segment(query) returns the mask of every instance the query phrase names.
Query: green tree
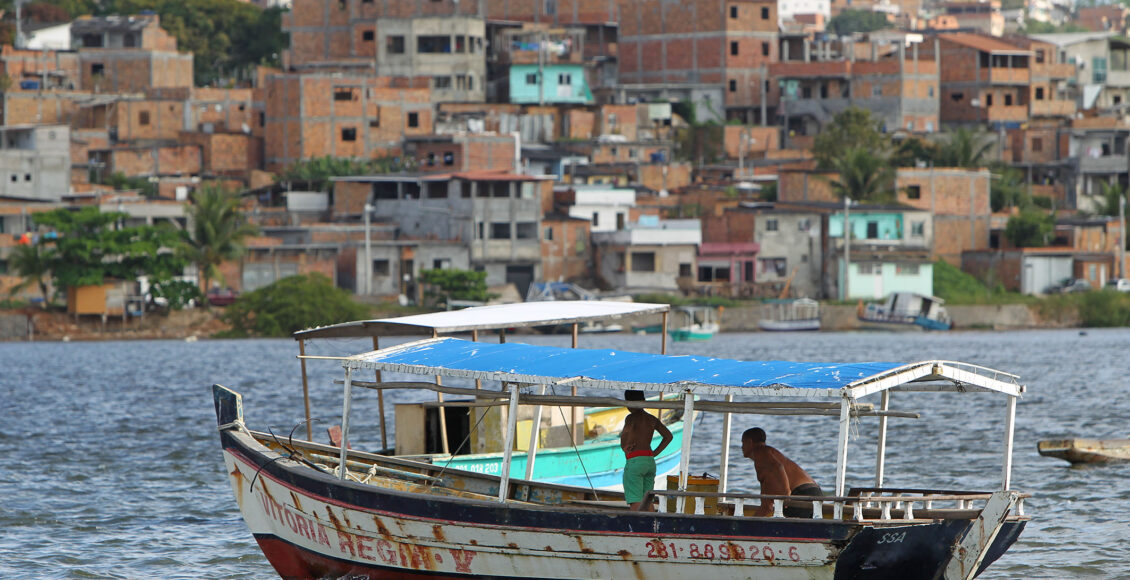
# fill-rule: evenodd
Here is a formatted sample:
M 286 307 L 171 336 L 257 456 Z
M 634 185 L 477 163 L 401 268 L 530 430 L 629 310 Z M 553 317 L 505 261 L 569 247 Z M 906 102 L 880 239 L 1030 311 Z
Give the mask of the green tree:
M 414 169 L 414 161 L 400 157 L 385 157 L 369 160 L 325 156 L 293 163 L 279 174 L 279 181 L 306 183 L 309 188 L 322 191 L 328 190 L 332 177 L 384 174 Z
M 1080 25 L 1070 22 L 1059 25 L 1030 19 L 1025 19 L 1024 26 L 1024 34 L 1031 34 L 1068 33 L 1090 32 L 1090 30 Z
M 837 159 L 833 168 L 838 174 L 837 178 L 830 180 L 831 187 L 841 199 L 846 197 L 856 201 L 879 202 L 887 202 L 894 199 L 895 170 L 883 156 L 875 154 L 866 148 L 852 147 Z
M 1008 166 L 995 167 L 991 176 L 990 187 L 990 204 L 993 212 L 999 212 L 1008 208 L 1017 207 L 1021 209 L 1027 209 L 1032 205 L 1032 201 L 1029 197 L 1026 184 L 1020 171 Z
M 916 167 L 919 163 L 934 164 L 938 154 L 938 147 L 935 145 L 917 137 L 909 137 L 898 142 L 891 154 L 890 159 L 892 164 L 897 167 Z
M 836 115 L 814 140 L 813 153 L 820 169 L 827 170 L 834 168 L 838 159 L 848 150 L 854 148 L 863 149 L 885 158 L 888 147 L 885 136 L 880 132 L 880 122 L 872 117 L 869 111 L 856 107 L 850 107 Z
M 1011 244 L 1018 248 L 1047 246 L 1054 232 L 1054 217 L 1042 211 L 1031 209 L 1025 209 L 1008 220 L 1004 234 Z
M 222 319 L 233 326 L 233 331 L 224 335 L 235 337 L 253 336 L 266 337 L 286 337 L 301 329 L 368 318 L 369 308 L 355 302 L 347 292 L 334 286 L 329 278 L 319 273 L 286 277 L 270 285 L 242 295 L 224 311 Z
M 1117 183 L 1102 183 L 1102 196 L 1101 203 L 1096 214 L 1103 216 L 1119 216 L 1119 211 L 1120 201 L 1127 197 L 1126 190 L 1123 186 Z
M 154 226 L 124 226 L 123 222 L 129 215 L 122 213 L 101 213 L 97 207 L 85 207 L 77 211 L 64 208 L 38 214 L 34 218 L 35 223 L 54 230 L 58 235 L 50 263 L 57 289 L 104 283 L 105 278 L 132 280 L 146 274 L 154 284 L 167 280 L 183 271 L 186 262 L 175 250 L 179 243 L 179 235 L 175 229 L 165 224 Z
M 866 10 L 847 9 L 842 11 L 828 22 L 827 29 L 840 36 L 847 36 L 859 32 L 869 32 L 892 27 L 885 14 Z
M 978 168 L 988 166 L 987 156 L 992 147 L 992 142 L 987 140 L 984 134 L 964 128 L 960 128 L 950 134 L 950 139 L 938 148 L 936 160 L 936 165 L 944 167 Z
M 452 300 L 485 301 L 489 300 L 492 296 L 487 290 L 486 279 L 486 272 L 456 269 L 430 269 L 421 271 L 420 279 L 424 286 L 424 295 L 425 301 L 428 305 L 435 306 Z
M 198 267 L 202 292 L 207 292 L 211 286 L 211 281 L 219 276 L 218 267 L 223 261 L 238 258 L 245 250 L 243 243 L 244 239 L 257 233 L 257 228 L 247 222 L 239 207 L 239 197 L 217 186 L 208 184 L 195 191 L 187 210 L 191 226 L 182 233 L 183 244 L 182 249 L 183 256 Z
M 54 249 L 42 242 L 15 246 L 8 258 L 9 266 L 15 273 L 23 278 L 21 282 L 12 288 L 9 295 L 14 295 L 33 285 L 37 287 L 43 299 L 42 308 L 46 308 L 50 300 L 48 293 L 48 283 L 54 258 Z

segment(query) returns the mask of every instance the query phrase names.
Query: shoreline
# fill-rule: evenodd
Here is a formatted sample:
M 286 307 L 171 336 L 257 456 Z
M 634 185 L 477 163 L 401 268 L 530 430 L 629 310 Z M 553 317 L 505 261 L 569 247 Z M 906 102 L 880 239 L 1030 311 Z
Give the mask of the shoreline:
M 135 318 L 109 317 L 104 321 L 96 316 L 75 317 L 64 312 L 46 311 L 35 308 L 0 310 L 0 342 L 52 342 L 130 340 L 190 340 L 207 339 L 231 327 L 221 320 L 223 309 L 214 307 L 210 309 L 194 309 L 150 314 Z M 1062 316 L 1054 320 L 1042 319 L 1036 307 L 1024 304 L 948 306 L 956 330 L 1034 330 L 1082 328 L 1077 316 Z M 747 306 L 725 307 L 721 319 L 721 332 L 766 332 L 759 329 L 757 323 L 762 317 L 763 304 L 753 304 Z M 865 330 L 856 316 L 856 307 L 851 305 L 826 305 L 821 305 L 822 331 L 844 331 Z M 647 321 L 649 317 L 640 317 L 639 324 Z M 655 317 L 654 324 L 662 320 Z

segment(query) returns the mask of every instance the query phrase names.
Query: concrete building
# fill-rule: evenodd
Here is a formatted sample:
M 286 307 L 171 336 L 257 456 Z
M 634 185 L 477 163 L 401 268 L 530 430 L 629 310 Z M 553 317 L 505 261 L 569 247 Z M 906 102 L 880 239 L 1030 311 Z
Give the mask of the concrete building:
M 697 269 L 696 259 L 702 239 L 700 222 L 696 219 L 662 220 L 653 216 L 642 216 L 639 221 L 629 224 L 622 230 L 611 232 L 593 232 L 595 267 L 599 277 L 612 287 L 628 292 L 662 291 L 673 292 L 692 289 Z
M 1104 203 L 1104 184 L 1126 187 L 1130 182 L 1130 164 L 1128 160 L 1127 142 L 1130 137 L 1130 126 L 1112 117 L 1094 117 L 1087 119 L 1079 119 L 1073 122 L 1068 134 L 1068 155 L 1076 160 L 1075 170 L 1076 179 L 1074 195 L 1067 207 L 1094 212 Z
M 632 211 L 636 204 L 636 190 L 629 188 L 624 188 L 607 185 L 591 185 L 576 184 L 569 185 L 563 196 L 555 198 L 565 201 L 569 217 L 588 220 L 592 233 L 599 233 L 619 231 L 626 228 L 632 217 Z
M 845 296 L 843 284 L 839 285 L 836 295 L 840 300 L 881 299 L 892 293 L 905 291 L 928 295 L 933 295 L 933 260 L 930 249 L 937 235 L 931 230 L 931 212 L 901 206 L 860 205 L 851 209 L 849 218 L 842 209 L 828 217 L 828 238 L 835 249 L 837 281 L 847 280 Z M 844 251 L 845 216 L 847 217 L 851 248 L 850 261 Z
M 969 1 L 955 1 L 943 2 L 939 4 L 940 14 L 954 18 L 959 29 L 973 29 L 980 33 L 992 36 L 1001 36 L 1005 31 L 1005 20 L 1001 10 L 1001 4 L 999 0 L 973 0 Z
M 71 176 L 70 129 L 64 125 L 0 126 L 0 199 L 24 201 L 59 202 L 70 190 Z
M 265 94 L 264 160 L 267 170 L 278 169 L 296 161 L 330 155 L 339 157 L 372 158 L 401 154 L 403 137 L 433 134 L 433 114 L 429 89 L 424 86 L 402 86 L 385 77 L 323 73 L 294 74 L 289 72 L 267 75 Z
M 75 90 L 79 83 L 79 58 L 77 53 L 59 50 L 18 50 L 9 45 L 3 45 L 0 49 L 0 74 L 6 75 L 12 82 L 3 92 L 55 90 Z
M 176 39 L 161 29 L 158 15 L 83 17 L 71 24 L 72 47 L 78 51 L 80 70 L 80 88 L 87 91 L 120 93 L 141 92 L 151 88 L 193 86 L 193 54 L 177 52 Z
M 513 172 L 519 170 L 521 166 L 515 152 L 520 140 L 511 135 L 487 134 L 475 134 L 430 135 L 407 137 L 405 141 L 405 155 L 415 160 L 418 171 L 426 172 L 501 171 Z
M 1123 107 L 1130 103 L 1130 42 L 1110 32 L 1042 34 L 1030 35 L 1033 39 L 1055 45 L 1060 53 L 1060 62 L 1075 64 L 1075 73 L 1070 84 L 1079 111 Z
M 1066 55 L 1061 52 L 1055 44 L 1024 36 L 1010 36 L 1005 39 L 1016 45 L 1032 51 L 1029 100 L 1029 117 L 1034 120 L 1041 119 L 1069 120 L 1074 118 L 1077 108 L 1071 85 L 1076 79 L 1076 64 L 1067 61 Z
M 482 18 L 459 16 L 446 17 L 380 18 L 374 30 L 362 30 L 362 39 L 361 54 L 376 53 L 376 71 L 383 76 L 428 79 L 433 101 L 441 102 L 480 102 L 485 100 L 486 90 L 485 23 Z M 375 34 L 375 45 L 370 49 L 364 40 Z
M 620 3 L 619 69 L 620 82 L 629 85 L 661 85 L 686 83 L 721 87 L 723 94 L 723 110 L 727 119 L 739 119 L 746 123 L 768 124 L 764 121 L 775 117 L 769 109 L 777 91 L 768 80 L 768 65 L 779 60 L 778 2 L 761 0 L 735 0 L 727 2 L 708 0 L 640 0 Z

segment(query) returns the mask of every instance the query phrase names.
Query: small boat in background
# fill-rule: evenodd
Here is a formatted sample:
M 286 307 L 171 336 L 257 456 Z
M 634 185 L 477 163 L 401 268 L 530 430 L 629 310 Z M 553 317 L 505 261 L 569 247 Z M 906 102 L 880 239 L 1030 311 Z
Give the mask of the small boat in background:
M 952 322 L 944 306 L 945 301 L 941 298 L 909 292 L 894 292 L 881 304 L 860 304 L 857 314 L 864 328 L 884 330 L 951 330 Z
M 711 306 L 679 306 L 671 309 L 674 314 L 672 325 L 668 332 L 673 340 L 678 341 L 709 340 L 720 330 L 719 317 L 719 308 Z
M 1073 464 L 1087 464 L 1126 461 L 1130 461 L 1130 439 L 1098 439 L 1077 438 L 1073 439 L 1043 440 L 1038 442 L 1038 451 L 1040 455 L 1062 459 Z
M 758 327 L 764 331 L 819 331 L 821 326 L 819 305 L 817 301 L 807 298 L 801 298 L 794 300 L 778 300 L 767 302 L 764 308 L 765 315 L 758 322 Z

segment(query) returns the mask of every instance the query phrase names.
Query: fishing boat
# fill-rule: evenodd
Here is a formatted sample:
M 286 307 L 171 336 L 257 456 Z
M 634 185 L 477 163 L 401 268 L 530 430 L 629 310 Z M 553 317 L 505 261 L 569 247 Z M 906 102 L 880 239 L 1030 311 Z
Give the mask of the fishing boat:
M 610 296 L 603 297 L 594 292 L 572 283 L 566 282 L 542 282 L 531 284 L 526 298 L 526 302 L 565 301 L 596 301 L 633 302 L 632 297 L 628 295 Z M 623 332 L 625 328 L 622 324 L 605 320 L 587 320 L 580 324 L 578 332 L 582 334 L 602 334 Z M 536 327 L 538 331 L 553 334 L 562 334 L 571 332 L 571 324 L 561 324 Z
M 569 329 L 574 333 L 573 346 L 578 346 L 578 337 L 588 325 L 613 325 L 633 317 L 658 315 L 666 321 L 668 305 L 614 301 L 567 301 L 563 300 L 473 307 L 459 310 L 345 323 L 296 332 L 300 356 L 305 357 L 308 342 L 321 339 L 366 338 L 379 347 L 379 337 L 434 336 L 469 332 L 476 341 L 481 333 L 498 332 L 500 341 L 505 341 L 507 332 L 548 327 Z M 546 482 L 616 489 L 621 485 L 623 461 L 617 438 L 627 412 L 622 406 L 614 409 L 542 406 L 536 409 L 522 405 L 518 410 L 520 436 L 510 465 L 511 475 Z M 478 406 L 473 400 L 445 400 L 441 391 L 435 401 L 395 405 L 395 448 L 389 448 L 383 393 L 378 394 L 381 446 L 377 451 L 462 470 L 498 475 L 502 467 L 504 425 L 486 418 L 487 407 Z M 671 444 L 657 460 L 657 479 L 678 467 L 680 446 Z M 661 415 L 676 441 L 681 441 L 683 426 L 682 413 L 668 410 Z M 306 368 L 307 358 L 302 358 L 303 395 L 306 411 L 307 439 L 313 440 Z M 530 438 L 535 436 L 541 461 L 526 465 Z M 540 416 L 536 437 L 531 430 L 536 414 Z M 666 349 L 665 339 L 659 348 Z
M 337 447 L 249 430 L 239 394 L 218 384 L 212 387 L 226 471 L 246 525 L 281 577 L 460 578 L 739 578 L 796 579 L 974 578 L 1005 553 L 1026 526 L 1025 494 L 1010 488 L 1016 402 L 1024 390 L 1015 375 L 946 360 L 911 363 L 819 363 L 755 362 L 606 350 L 573 349 L 515 343 L 490 344 L 442 336 L 338 358 L 342 368 L 342 440 Z M 503 464 L 512 462 L 520 404 L 681 408 L 684 417 L 696 412 L 723 414 L 718 491 L 688 491 L 689 473 L 700 470 L 690 462 L 694 424 L 686 423 L 676 489 L 654 490 L 659 512 L 629 511 L 620 492 L 515 479 L 505 466 L 497 477 L 351 449 L 349 439 L 353 397 L 394 388 L 446 392 L 456 389 L 490 407 L 506 425 Z M 890 409 L 892 392 L 907 399 L 936 390 L 966 396 L 1003 395 L 1002 460 L 999 491 L 965 491 L 884 487 L 887 420 L 918 417 L 915 412 Z M 828 443 L 837 460 L 833 496 L 770 496 L 728 491 L 730 421 L 734 413 L 828 416 L 839 423 L 838 437 Z M 875 474 L 867 487 L 848 488 L 850 432 L 867 428 L 876 429 Z M 628 402 L 615 398 L 626 388 L 678 395 L 679 401 Z M 361 380 L 372 371 L 406 373 L 421 380 L 393 382 Z M 589 394 L 574 396 L 544 394 L 546 386 L 581 386 Z M 771 517 L 753 516 L 753 506 L 771 504 Z M 805 516 L 785 515 L 785 507 L 804 507 Z M 851 465 L 852 478 L 858 478 L 861 466 Z
M 859 304 L 858 317 L 864 328 L 882 330 L 951 330 L 952 322 L 944 306 L 945 301 L 941 298 L 909 292 L 894 292 L 881 304 Z
M 1062 459 L 1073 464 L 1085 464 L 1130 461 L 1130 439 L 1097 439 L 1075 438 L 1073 439 L 1043 440 L 1038 442 L 1038 451 L 1040 455 Z
M 672 309 L 674 314 L 671 327 L 668 329 L 668 333 L 674 341 L 692 341 L 707 340 L 713 337 L 720 329 L 719 320 L 719 311 L 718 307 L 702 306 L 679 306 Z
M 821 324 L 819 306 L 817 301 L 806 298 L 791 300 L 779 300 L 766 303 L 763 310 L 764 316 L 758 320 L 758 327 L 764 331 L 815 331 L 820 330 Z

